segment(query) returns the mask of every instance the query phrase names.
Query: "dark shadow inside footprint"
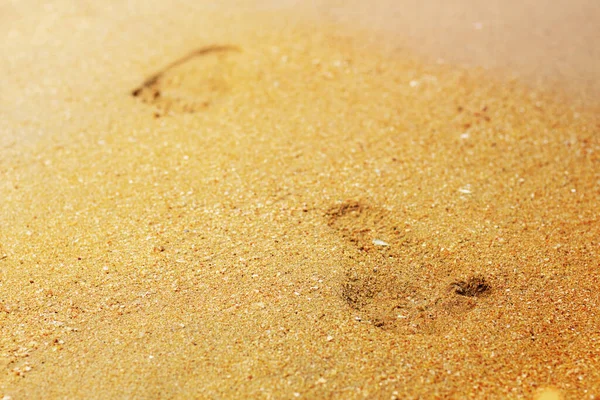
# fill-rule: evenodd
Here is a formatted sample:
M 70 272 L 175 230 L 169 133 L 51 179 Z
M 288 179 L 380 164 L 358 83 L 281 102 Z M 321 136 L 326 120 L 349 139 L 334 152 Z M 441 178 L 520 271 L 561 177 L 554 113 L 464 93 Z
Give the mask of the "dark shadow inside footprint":
M 200 48 L 172 62 L 149 77 L 139 86 L 132 91 L 131 95 L 147 104 L 154 105 L 159 111 L 159 115 L 171 112 L 184 112 L 191 113 L 199 111 L 208 107 L 229 91 L 235 76 L 235 62 L 229 59 L 228 56 L 241 51 L 237 46 L 211 46 Z
M 451 286 L 455 293 L 462 296 L 471 297 L 477 297 L 489 294 L 491 287 L 484 277 L 480 276 L 472 276 L 465 280 L 457 281 L 452 283 Z

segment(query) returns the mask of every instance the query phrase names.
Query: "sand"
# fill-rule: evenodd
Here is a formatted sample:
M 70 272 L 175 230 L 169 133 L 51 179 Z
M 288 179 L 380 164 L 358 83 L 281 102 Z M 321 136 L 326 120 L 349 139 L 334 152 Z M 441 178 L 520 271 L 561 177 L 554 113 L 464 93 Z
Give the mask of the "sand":
M 600 397 L 599 269 L 600 265 L 600 121 L 598 104 L 569 90 L 569 80 L 542 88 L 483 69 L 433 62 L 412 49 L 382 39 L 381 32 L 275 7 L 208 7 L 186 2 L 54 2 L 42 5 L 25 2 L 0 5 L 1 68 L 0 115 L 0 393 L 6 399 L 45 398 L 535 398 L 591 399 Z

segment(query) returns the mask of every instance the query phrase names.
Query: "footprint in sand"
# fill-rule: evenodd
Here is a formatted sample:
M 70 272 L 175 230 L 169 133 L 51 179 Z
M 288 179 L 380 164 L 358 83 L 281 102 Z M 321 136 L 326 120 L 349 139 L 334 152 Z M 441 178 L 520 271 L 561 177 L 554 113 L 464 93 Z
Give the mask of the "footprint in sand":
M 328 225 L 339 233 L 351 246 L 345 260 L 346 275 L 341 287 L 341 296 L 362 321 L 368 321 L 380 328 L 410 334 L 438 334 L 460 323 L 463 315 L 477 306 L 478 298 L 490 293 L 490 284 L 481 276 L 472 276 L 464 280 L 453 280 L 453 270 L 439 257 L 428 253 L 422 246 L 424 239 L 408 230 L 393 212 L 356 201 L 349 201 L 330 208 L 325 215 Z
M 239 79 L 239 74 L 244 73 L 237 66 L 235 58 L 240 52 L 240 48 L 233 46 L 210 46 L 198 49 L 173 62 L 149 77 L 138 87 L 131 92 L 132 96 L 147 104 L 156 106 L 156 117 L 172 112 L 179 113 L 195 113 L 206 109 L 217 102 L 231 91 L 233 87 L 233 82 Z

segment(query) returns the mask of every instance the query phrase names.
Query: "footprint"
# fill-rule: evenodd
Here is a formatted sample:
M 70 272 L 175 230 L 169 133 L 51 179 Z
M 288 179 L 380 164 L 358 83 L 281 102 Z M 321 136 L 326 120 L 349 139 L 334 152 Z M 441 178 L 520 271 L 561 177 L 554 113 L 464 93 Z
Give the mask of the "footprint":
M 452 276 L 453 272 L 440 257 L 429 253 L 422 244 L 426 241 L 404 226 L 399 217 L 390 211 L 357 201 L 348 201 L 328 209 L 325 215 L 328 225 L 339 233 L 347 242 L 350 248 L 345 260 L 346 273 L 340 292 L 343 299 L 356 313 L 356 318 L 371 323 L 380 328 L 408 334 L 434 334 L 441 333 L 459 323 L 463 315 L 476 307 L 479 298 L 490 293 L 490 285 L 482 276 L 473 276 L 465 280 L 453 281 Z
M 217 102 L 232 90 L 235 81 L 240 79 L 239 75 L 243 73 L 236 63 L 235 56 L 240 53 L 240 49 L 234 46 L 211 46 L 198 49 L 173 62 L 148 78 L 138 87 L 131 92 L 132 96 L 147 104 L 155 106 L 157 111 L 155 115 L 160 116 L 170 112 L 181 113 L 195 113 L 206 109 Z

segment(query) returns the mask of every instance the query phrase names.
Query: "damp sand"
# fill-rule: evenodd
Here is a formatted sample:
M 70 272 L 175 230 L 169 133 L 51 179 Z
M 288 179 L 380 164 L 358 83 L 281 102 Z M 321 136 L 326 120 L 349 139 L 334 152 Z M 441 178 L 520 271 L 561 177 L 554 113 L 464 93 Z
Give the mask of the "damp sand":
M 192 5 L 173 11 L 158 5 L 120 14 L 103 6 L 69 7 L 57 6 L 5 24 L 3 75 L 0 165 L 0 395 L 10 398 L 530 398 L 546 389 L 566 398 L 581 399 L 600 395 L 599 260 L 600 135 L 597 108 L 575 102 L 556 89 L 541 90 L 479 70 L 427 63 L 407 52 L 323 23 L 316 27 L 281 15 L 198 13 Z

